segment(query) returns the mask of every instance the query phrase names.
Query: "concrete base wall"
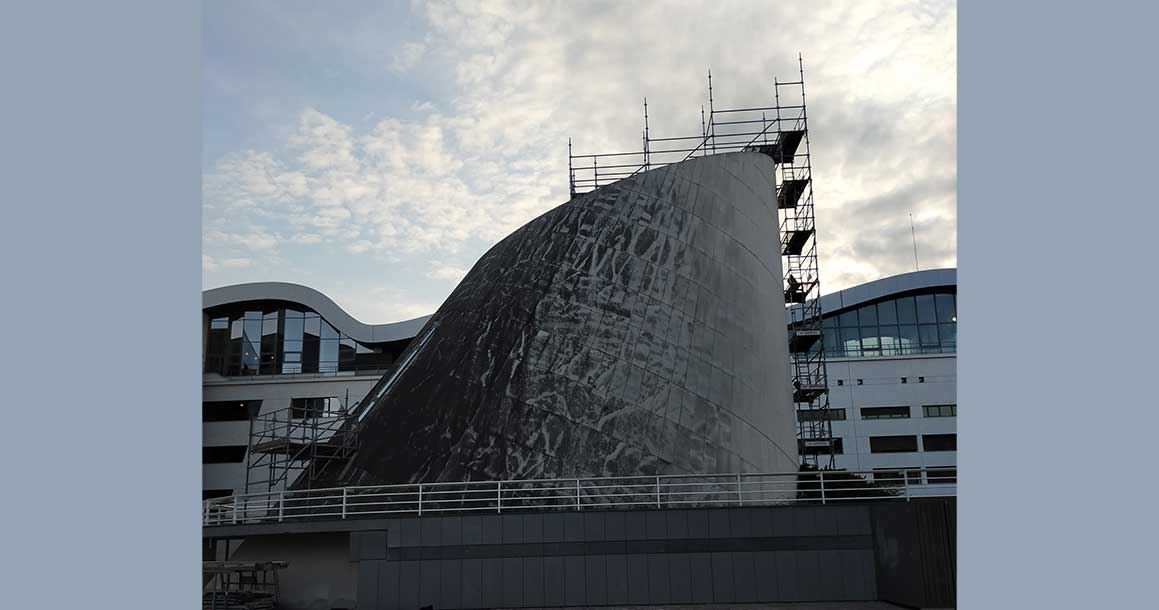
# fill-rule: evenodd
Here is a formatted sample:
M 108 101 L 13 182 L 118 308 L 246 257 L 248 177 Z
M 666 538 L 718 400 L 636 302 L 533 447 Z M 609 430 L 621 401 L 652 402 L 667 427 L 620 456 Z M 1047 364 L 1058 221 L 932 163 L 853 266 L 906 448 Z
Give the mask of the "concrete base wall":
M 340 608 L 355 609 L 356 575 L 355 564 L 350 563 L 350 533 L 324 533 L 320 534 L 299 534 L 288 536 L 265 536 L 248 538 L 229 559 L 235 561 L 283 560 L 288 562 L 288 568 L 279 572 L 279 608 L 286 610 L 327 610 Z

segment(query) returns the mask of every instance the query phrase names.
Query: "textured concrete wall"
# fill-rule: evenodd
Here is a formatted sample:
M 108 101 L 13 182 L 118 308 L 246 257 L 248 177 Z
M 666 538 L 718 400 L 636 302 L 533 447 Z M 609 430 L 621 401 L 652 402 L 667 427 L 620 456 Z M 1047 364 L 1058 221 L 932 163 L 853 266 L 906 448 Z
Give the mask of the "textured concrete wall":
M 654 170 L 577 197 L 523 226 L 486 253 L 412 342 L 413 358 L 395 378 L 389 373 L 369 394 L 378 397 L 363 427 L 352 483 L 371 483 L 448 480 L 796 470 L 797 459 L 789 374 L 772 159 L 752 152 L 700 158 Z

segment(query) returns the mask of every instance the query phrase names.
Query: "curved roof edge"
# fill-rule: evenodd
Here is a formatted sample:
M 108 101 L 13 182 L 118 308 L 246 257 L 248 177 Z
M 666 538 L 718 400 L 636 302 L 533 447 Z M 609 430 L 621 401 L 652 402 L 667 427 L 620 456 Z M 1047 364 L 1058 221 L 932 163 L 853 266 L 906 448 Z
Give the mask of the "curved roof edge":
M 957 286 L 957 268 L 942 268 L 911 272 L 883 278 L 850 287 L 834 293 L 822 295 L 819 299 L 823 315 L 886 297 L 890 295 L 909 291 L 942 286 Z M 799 308 L 800 304 L 793 307 Z
M 234 303 L 259 300 L 279 300 L 301 304 L 317 312 L 333 326 L 355 340 L 372 343 L 414 338 L 429 319 L 430 315 L 388 324 L 366 324 L 354 318 L 326 295 L 310 287 L 286 282 L 257 282 L 224 286 L 203 291 L 203 309 Z

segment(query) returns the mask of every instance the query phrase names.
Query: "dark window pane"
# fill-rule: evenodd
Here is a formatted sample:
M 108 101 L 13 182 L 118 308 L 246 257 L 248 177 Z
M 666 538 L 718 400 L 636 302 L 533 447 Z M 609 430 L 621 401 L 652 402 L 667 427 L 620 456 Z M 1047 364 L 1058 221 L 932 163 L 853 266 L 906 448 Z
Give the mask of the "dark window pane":
M 823 329 L 834 329 L 838 328 L 838 323 L 837 319 L 833 317 L 823 318 Z
M 954 296 L 950 294 L 938 294 L 935 298 L 937 312 L 938 322 L 945 323 L 954 322 L 956 317 Z
M 834 354 L 840 353 L 842 349 L 839 332 L 834 329 L 827 329 L 823 331 L 823 341 L 824 347 L 827 353 Z
M 840 327 L 854 327 L 858 326 L 857 312 L 855 309 L 841 314 L 839 318 Z
M 899 351 L 903 354 L 912 354 L 918 351 L 919 340 L 918 327 L 910 325 L 899 326 Z
M 924 324 L 920 326 L 920 333 L 921 343 L 923 347 L 937 346 L 938 342 L 937 325 L 930 324 L 926 325 Z
M 917 295 L 915 299 L 917 310 L 918 323 L 937 323 L 934 295 L 926 295 Z
M 855 327 L 851 328 L 845 328 L 841 329 L 843 342 L 842 350 L 845 357 L 856 357 L 860 355 L 860 333 L 858 328 Z
M 940 341 L 943 347 L 950 348 L 956 347 L 956 322 L 938 324 L 939 329 Z
M 247 447 L 243 445 L 235 446 L 221 446 L 203 447 L 203 464 L 234 463 L 239 463 L 243 461 L 246 453 Z
M 203 422 L 247 421 L 252 414 L 256 414 L 261 404 L 262 400 L 254 400 L 250 401 L 213 401 L 203 402 Z
M 873 419 L 901 419 L 910 417 L 910 411 L 908 406 L 892 406 L 888 407 L 865 407 L 860 409 L 862 419 L 870 420 Z
M 882 355 L 896 355 L 900 353 L 899 349 L 900 345 L 898 337 L 898 326 L 882 326 L 878 328 L 881 339 Z
M 956 467 L 928 467 L 926 474 L 927 480 L 929 484 L 956 484 Z
M 899 324 L 916 324 L 917 320 L 914 297 L 903 297 L 896 300 L 898 320 Z
M 952 404 L 945 405 L 923 405 L 923 411 L 924 417 L 952 417 L 956 416 L 956 405 Z
M 811 410 L 797 410 L 798 422 L 821 421 L 825 419 L 822 415 L 822 410 L 817 409 Z M 846 410 L 842 408 L 833 408 L 828 409 L 829 421 L 842 421 L 846 420 Z
M 288 318 L 285 320 L 284 331 L 284 336 L 287 341 L 299 341 L 302 339 L 303 331 L 303 319 L 299 317 L 300 318 Z
M 933 451 L 956 451 L 956 434 L 927 434 L 922 436 L 923 449 L 928 452 Z
M 858 311 L 859 323 L 860 326 L 873 326 L 877 325 L 877 309 L 876 305 L 869 305 L 861 307 Z
M 882 325 L 889 324 L 897 324 L 896 307 L 894 299 L 877 304 L 877 309 L 878 323 Z
M 830 451 L 828 445 L 818 446 L 813 446 L 807 445 L 803 439 L 798 439 L 799 453 L 807 455 L 828 455 Z M 837 437 L 833 439 L 833 454 L 843 454 L 843 438 Z
M 900 436 L 886 436 L 870 437 L 870 449 L 871 453 L 917 452 L 917 437 L 914 435 L 902 435 Z

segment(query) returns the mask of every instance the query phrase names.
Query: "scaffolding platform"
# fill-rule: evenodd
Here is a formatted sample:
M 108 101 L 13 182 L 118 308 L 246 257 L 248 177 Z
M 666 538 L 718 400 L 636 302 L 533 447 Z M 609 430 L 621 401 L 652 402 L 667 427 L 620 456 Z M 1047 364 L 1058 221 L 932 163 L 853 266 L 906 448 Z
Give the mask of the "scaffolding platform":
M 812 383 L 808 384 L 795 384 L 793 397 L 795 403 L 811 403 L 822 395 L 827 393 L 827 384 Z
M 809 300 L 808 296 L 816 282 L 794 283 L 790 282 L 785 290 L 785 302 L 788 304 L 804 304 Z
M 801 256 L 805 247 L 814 233 L 814 229 L 810 228 L 806 229 L 794 229 L 785 231 L 782 240 L 781 254 L 784 256 Z
M 798 148 L 804 135 L 804 130 L 792 130 L 780 131 L 778 141 L 774 143 L 757 145 L 752 148 L 753 151 L 767 155 L 773 158 L 774 162 L 778 164 L 785 164 L 793 162 Z
M 255 444 L 252 450 L 258 453 L 289 455 L 298 455 L 312 450 L 311 459 L 341 459 L 347 457 L 350 452 L 348 446 L 331 442 L 320 442 L 311 447 L 310 441 L 301 441 L 290 439 L 276 439 Z
M 808 352 L 821 338 L 821 330 L 817 329 L 796 329 L 789 332 L 789 348 L 790 352 L 795 353 Z
M 801 179 L 787 179 L 782 181 L 782 185 L 777 194 L 778 209 L 787 209 L 796 208 L 801 197 L 809 183 L 809 178 L 803 178 Z

